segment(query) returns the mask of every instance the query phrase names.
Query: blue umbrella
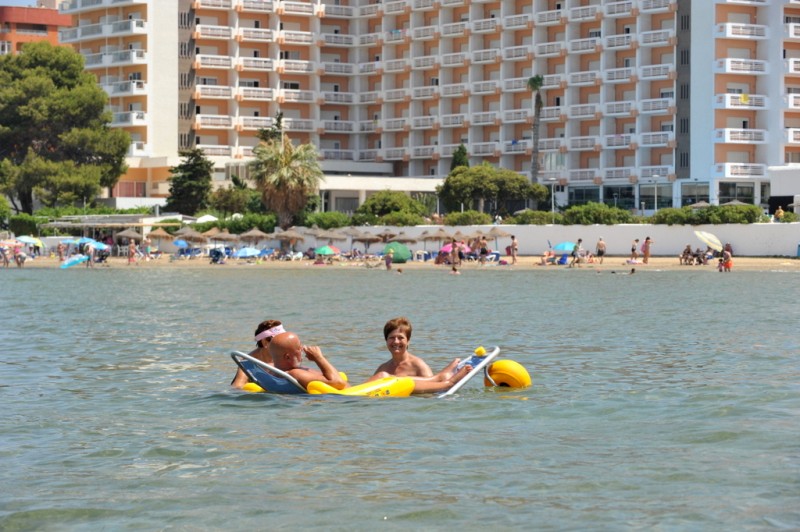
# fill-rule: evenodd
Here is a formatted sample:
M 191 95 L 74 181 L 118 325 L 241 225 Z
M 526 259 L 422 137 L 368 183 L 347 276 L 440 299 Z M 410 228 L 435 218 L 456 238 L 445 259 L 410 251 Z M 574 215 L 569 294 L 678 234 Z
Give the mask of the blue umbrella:
M 91 238 L 87 237 L 83 237 L 79 239 L 78 239 L 76 243 L 78 244 L 82 244 L 95 242 L 95 240 Z
M 61 240 L 61 244 L 68 245 L 77 244 L 77 241 L 73 239 L 72 239 Z
M 184 240 L 179 239 L 174 241 L 173 240 L 173 245 L 174 245 L 179 248 L 185 248 L 189 247 L 187 242 Z
M 261 251 L 255 248 L 251 247 L 244 247 L 235 252 L 234 256 L 237 258 L 244 258 L 255 257 L 259 255 Z
M 553 251 L 570 252 L 574 250 L 575 244 L 572 242 L 566 241 L 557 244 L 553 247 Z
M 109 249 L 109 246 L 103 243 L 96 241 L 90 244 L 97 250 L 104 251 Z

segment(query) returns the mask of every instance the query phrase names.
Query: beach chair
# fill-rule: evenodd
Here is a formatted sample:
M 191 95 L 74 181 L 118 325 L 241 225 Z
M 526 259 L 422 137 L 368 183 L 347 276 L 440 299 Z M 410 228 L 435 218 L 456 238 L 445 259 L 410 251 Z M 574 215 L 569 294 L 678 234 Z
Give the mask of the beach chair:
M 565 265 L 568 263 L 569 255 L 565 253 L 564 253 L 557 262 L 558 265 Z
M 230 356 L 237 365 L 248 377 L 252 381 L 268 392 L 283 394 L 303 394 L 307 393 L 306 389 L 301 386 L 297 380 L 287 373 L 249 355 L 239 351 L 233 351 Z

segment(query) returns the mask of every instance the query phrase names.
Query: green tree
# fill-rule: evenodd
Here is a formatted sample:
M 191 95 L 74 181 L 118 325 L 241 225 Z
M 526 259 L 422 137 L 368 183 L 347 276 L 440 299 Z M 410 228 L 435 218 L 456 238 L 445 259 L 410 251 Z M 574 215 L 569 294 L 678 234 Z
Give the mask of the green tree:
M 126 169 L 124 159 L 131 140 L 123 130 L 108 128 L 111 116 L 105 109 L 107 102 L 106 94 L 97 84 L 94 76 L 84 71 L 83 59 L 81 55 L 67 48 L 41 42 L 26 44 L 22 54 L 0 56 L 0 161 L 8 161 L 0 167 L 0 188 L 11 197 L 15 210 L 32 214 L 34 194 L 42 194 L 48 204 L 93 200 L 100 187 L 113 187 Z
M 332 229 L 346 226 L 350 224 L 350 217 L 344 213 L 336 211 L 330 211 L 328 212 L 315 212 L 308 215 L 305 221 L 305 225 L 310 226 L 316 225 L 318 227 L 322 229 Z
M 462 142 L 456 149 L 453 153 L 450 169 L 451 173 L 456 167 L 462 166 L 469 167 L 468 153 L 466 147 Z
M 208 204 L 211 208 L 220 212 L 225 219 L 229 214 L 246 212 L 250 204 L 251 192 L 246 188 L 238 188 L 234 185 L 218 189 L 210 194 Z
M 490 215 L 488 214 L 472 210 L 468 210 L 463 212 L 451 212 L 444 216 L 444 224 L 449 226 L 470 225 L 486 225 L 490 224 L 492 220 Z
M 258 130 L 256 135 L 262 142 L 279 141 L 283 134 L 283 125 L 282 127 L 283 113 L 279 110 L 274 117 L 274 125 L 268 128 L 263 128 Z
M 183 159 L 180 164 L 169 169 L 171 173 L 170 182 L 170 195 L 167 200 L 165 209 L 173 210 L 182 214 L 191 215 L 208 206 L 209 197 L 212 186 L 212 180 L 213 162 L 206 158 L 202 150 L 197 148 L 180 151 L 180 155 Z
M 0 195 L 0 227 L 4 228 L 7 227 L 7 219 L 11 216 L 12 212 L 10 205 L 6 198 L 2 195 Z
M 255 159 L 251 164 L 252 176 L 262 196 L 262 201 L 267 208 L 277 214 L 279 225 L 284 229 L 290 227 L 295 216 L 301 213 L 308 201 L 308 197 L 316 192 L 324 176 L 319 164 L 317 149 L 311 144 L 302 144 L 295 147 L 288 135 L 283 135 L 281 140 L 272 140 L 260 143 L 253 151 Z
M 418 201 L 412 198 L 404 192 L 384 190 L 375 193 L 368 197 L 364 203 L 356 210 L 356 214 L 361 215 L 372 215 L 376 217 L 381 217 L 396 212 L 405 211 L 418 216 L 424 216 L 426 212 L 425 207 Z
M 543 102 L 541 94 L 541 89 L 544 83 L 544 78 L 540 75 L 536 75 L 528 79 L 527 86 L 530 91 L 534 94 L 534 112 L 532 124 L 532 137 L 531 182 L 538 183 L 539 167 L 539 140 L 540 132 L 541 110 L 543 106 Z
M 491 201 L 498 207 L 502 208 L 507 202 L 534 198 L 540 200 L 547 197 L 547 189 L 542 185 L 532 185 L 526 178 L 511 170 L 494 168 L 491 164 L 485 162 L 480 165 L 472 167 L 459 167 L 448 175 L 443 184 L 436 190 L 448 211 L 460 210 L 462 206 L 484 212 L 486 202 Z
M 633 223 L 634 219 L 631 213 L 627 210 L 615 207 L 611 207 L 603 203 L 590 202 L 583 205 L 575 206 L 568 208 L 563 216 L 563 223 L 567 225 L 590 225 L 597 224 L 610 225 L 628 223 Z

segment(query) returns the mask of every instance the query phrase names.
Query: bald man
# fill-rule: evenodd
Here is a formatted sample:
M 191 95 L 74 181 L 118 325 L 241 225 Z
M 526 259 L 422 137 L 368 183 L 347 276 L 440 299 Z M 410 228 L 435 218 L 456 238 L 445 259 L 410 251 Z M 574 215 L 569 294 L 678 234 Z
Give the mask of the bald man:
M 305 388 L 313 381 L 319 381 L 338 389 L 348 388 L 348 384 L 343 380 L 337 370 L 324 356 L 318 346 L 304 346 L 297 335 L 291 332 L 284 332 L 273 337 L 269 345 L 269 351 L 275 367 L 291 375 Z M 319 370 L 307 368 L 300 366 L 304 352 L 308 360 L 313 362 L 318 366 Z

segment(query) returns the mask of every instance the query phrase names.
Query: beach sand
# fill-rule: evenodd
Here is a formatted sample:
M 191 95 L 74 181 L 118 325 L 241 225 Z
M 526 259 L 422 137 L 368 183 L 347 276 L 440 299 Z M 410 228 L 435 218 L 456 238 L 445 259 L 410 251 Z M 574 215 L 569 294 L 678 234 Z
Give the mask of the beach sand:
M 125 257 L 112 257 L 108 259 L 108 265 L 96 264 L 96 268 L 130 269 L 161 268 L 253 268 L 276 269 L 319 268 L 367 268 L 363 261 L 335 261 L 330 265 L 314 265 L 311 260 L 291 261 L 264 261 L 260 263 L 249 263 L 244 260 L 230 260 L 221 265 L 209 263 L 209 259 L 171 260 L 167 255 L 158 259 L 149 261 L 141 261 L 136 265 L 128 265 Z M 578 269 L 585 270 L 610 271 L 629 271 L 633 267 L 638 272 L 673 270 L 690 270 L 705 271 L 717 273 L 716 262 L 703 266 L 691 266 L 679 265 L 677 257 L 651 257 L 648 264 L 626 264 L 627 257 L 606 256 L 603 264 L 594 263 L 580 264 Z M 800 271 L 800 260 L 789 257 L 735 257 L 732 274 L 738 271 Z M 528 270 L 533 272 L 567 267 L 565 266 L 539 266 L 540 256 L 520 256 L 516 265 L 502 265 L 490 264 L 481 266 L 479 262 L 464 262 L 459 269 L 466 273 L 479 270 Z M 431 261 L 424 262 L 413 261 L 403 264 L 394 264 L 393 271 L 439 270 L 444 273 L 450 270 L 450 266 L 436 265 Z M 60 264 L 55 257 L 40 257 L 26 262 L 24 268 L 58 268 Z M 375 269 L 386 270 L 382 261 L 373 261 L 369 264 Z M 71 269 L 86 269 L 85 264 L 80 264 Z M 12 261 L 11 268 L 16 268 Z

